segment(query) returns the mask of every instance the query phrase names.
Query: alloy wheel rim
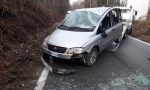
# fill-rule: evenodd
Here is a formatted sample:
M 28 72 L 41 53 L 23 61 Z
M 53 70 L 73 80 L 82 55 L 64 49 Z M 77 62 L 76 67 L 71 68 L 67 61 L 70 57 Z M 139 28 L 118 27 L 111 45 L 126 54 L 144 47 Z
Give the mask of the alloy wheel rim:
M 96 60 L 97 56 L 96 51 L 94 51 L 91 56 L 90 60 L 91 64 L 94 64 Z

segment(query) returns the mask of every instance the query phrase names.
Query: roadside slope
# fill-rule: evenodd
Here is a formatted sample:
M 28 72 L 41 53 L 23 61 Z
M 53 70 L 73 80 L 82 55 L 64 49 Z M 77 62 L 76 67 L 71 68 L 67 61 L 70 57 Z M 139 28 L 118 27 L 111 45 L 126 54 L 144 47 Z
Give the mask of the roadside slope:
M 18 90 L 22 89 L 29 90 L 34 87 L 32 79 L 33 80 L 35 80 L 36 76 L 38 70 L 39 71 L 42 66 L 40 59 L 41 50 L 41 45 L 43 40 L 49 33 L 53 31 L 52 25 L 56 22 L 60 20 L 61 20 L 69 6 L 68 7 L 67 1 L 58 5 L 52 6 L 51 4 L 51 0 L 45 2 L 46 0 L 43 1 L 39 0 L 35 1 L 29 0 L 1 0 L 0 3 L 0 89 L 3 90 L 7 90 L 9 89 L 14 90 Z M 63 7 L 60 12 L 58 9 L 59 7 Z M 56 3 L 60 0 L 55 0 Z

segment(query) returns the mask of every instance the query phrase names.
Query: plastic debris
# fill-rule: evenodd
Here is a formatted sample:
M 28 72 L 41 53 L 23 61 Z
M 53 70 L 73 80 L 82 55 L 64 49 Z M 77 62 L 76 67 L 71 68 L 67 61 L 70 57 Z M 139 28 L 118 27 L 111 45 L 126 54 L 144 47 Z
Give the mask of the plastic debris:
M 129 77 L 124 77 L 120 78 L 122 77 L 112 79 L 111 81 L 106 83 L 107 84 L 101 84 L 103 83 L 98 84 L 98 89 L 103 90 L 149 90 L 150 84 L 150 75 L 145 75 L 141 73 L 137 74 L 127 76 Z
M 140 85 L 149 86 L 150 86 L 150 81 L 148 77 L 143 75 L 144 74 L 138 74 L 140 75 L 135 75 L 134 77 L 134 81 Z

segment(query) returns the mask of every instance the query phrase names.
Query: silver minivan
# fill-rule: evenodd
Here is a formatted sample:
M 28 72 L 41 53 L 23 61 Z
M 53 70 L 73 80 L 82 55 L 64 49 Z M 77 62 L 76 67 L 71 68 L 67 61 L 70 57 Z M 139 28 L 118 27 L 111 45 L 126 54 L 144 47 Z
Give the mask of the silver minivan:
M 100 53 L 107 47 L 114 42 L 119 43 L 122 39 L 123 24 L 122 21 L 121 17 L 121 13 L 120 9 L 109 7 L 100 7 L 96 8 L 92 8 L 78 9 L 73 11 L 68 15 L 65 18 L 58 26 L 57 28 L 52 34 L 45 38 L 45 39 L 42 46 L 43 47 L 44 55 L 46 54 L 49 57 L 54 57 L 71 60 L 76 60 L 76 58 L 80 58 L 80 60 L 84 62 L 86 65 L 90 66 L 94 64 L 95 64 L 96 61 L 99 53 Z

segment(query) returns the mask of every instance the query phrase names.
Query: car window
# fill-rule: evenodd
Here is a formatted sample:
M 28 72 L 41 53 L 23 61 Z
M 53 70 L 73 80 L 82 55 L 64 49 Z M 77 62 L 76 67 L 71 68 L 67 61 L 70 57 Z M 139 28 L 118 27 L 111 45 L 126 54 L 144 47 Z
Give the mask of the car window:
M 76 30 L 78 29 L 76 28 L 80 29 L 79 28 L 83 30 L 83 29 L 87 29 L 91 31 L 92 30 L 96 27 L 101 17 L 101 16 L 89 11 L 75 11 L 71 13 L 65 18 L 65 19 L 62 23 L 61 27 L 62 25 L 65 26 L 69 27 L 69 30 L 73 30 L 71 29 Z
M 115 25 L 115 24 L 119 23 L 119 12 L 118 14 L 116 9 L 115 9 L 113 10 L 112 11 L 112 17 L 113 25 Z
M 101 25 L 102 23 L 102 27 L 103 31 L 104 31 L 110 28 L 111 26 L 111 12 L 109 12 L 102 21 Z
M 117 9 L 118 13 L 116 14 L 118 14 L 119 22 L 123 21 L 122 20 L 121 11 L 120 9 Z

